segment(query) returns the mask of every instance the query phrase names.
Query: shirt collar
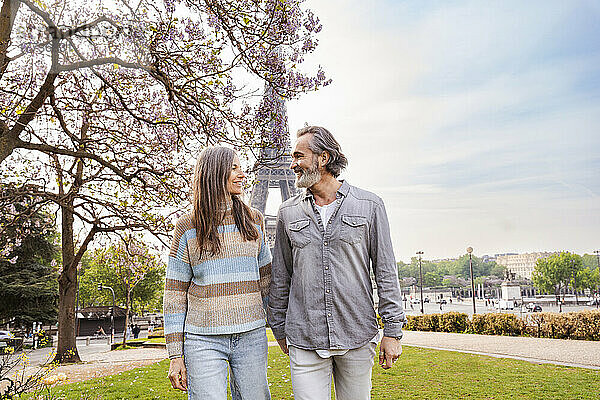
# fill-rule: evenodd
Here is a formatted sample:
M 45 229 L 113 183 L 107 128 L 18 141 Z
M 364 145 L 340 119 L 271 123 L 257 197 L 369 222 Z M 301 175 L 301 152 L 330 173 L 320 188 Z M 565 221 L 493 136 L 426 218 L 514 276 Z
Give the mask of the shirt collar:
M 350 187 L 349 183 L 345 180 L 341 180 L 339 181 L 343 184 L 337 189 L 336 194 L 336 198 L 345 197 L 346 197 L 349 191 Z M 303 198 L 304 200 L 311 199 L 314 201 L 314 196 L 309 188 L 305 189 Z

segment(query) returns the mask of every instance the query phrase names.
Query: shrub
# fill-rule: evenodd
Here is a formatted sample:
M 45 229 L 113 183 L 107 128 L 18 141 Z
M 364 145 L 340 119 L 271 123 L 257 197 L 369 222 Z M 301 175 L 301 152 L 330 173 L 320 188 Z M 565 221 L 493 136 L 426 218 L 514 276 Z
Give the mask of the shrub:
M 431 314 L 412 316 L 408 316 L 408 322 L 403 328 L 407 330 L 481 334 L 490 335 L 529 336 L 560 339 L 587 340 L 600 341 L 600 310 L 562 313 L 533 313 L 521 319 L 517 314 L 503 313 L 495 313 L 477 314 L 470 317 L 465 313 L 451 312 L 443 314 Z
M 33 334 L 36 336 L 36 340 L 38 344 L 38 348 L 47 347 L 52 347 L 53 345 L 53 339 L 51 335 L 46 331 L 45 330 L 41 330 Z
M 497 335 L 520 336 L 525 332 L 526 323 L 515 314 L 489 313 L 485 314 L 476 314 L 472 316 L 467 329 L 468 333 L 492 335 Z
M 164 328 L 155 328 L 153 332 L 148 335 L 148 338 L 157 338 L 164 337 Z
M 584 311 L 580 312 L 571 312 L 562 314 L 556 313 L 535 313 L 527 317 L 527 322 L 528 326 L 527 330 L 530 335 L 538 337 L 561 339 L 592 340 L 600 340 L 600 312 L 596 311 Z
M 449 312 L 444 314 L 440 314 L 439 321 L 439 326 L 440 332 L 449 332 L 464 333 L 467 328 L 469 319 L 467 314 L 463 313 L 455 312 Z

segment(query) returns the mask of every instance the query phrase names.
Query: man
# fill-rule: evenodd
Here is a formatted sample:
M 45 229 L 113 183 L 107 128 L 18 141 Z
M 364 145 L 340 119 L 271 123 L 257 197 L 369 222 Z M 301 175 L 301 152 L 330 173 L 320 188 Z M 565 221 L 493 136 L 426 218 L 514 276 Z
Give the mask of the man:
M 138 339 L 141 328 L 136 324 L 135 323 L 132 329 L 132 332 L 134 336 L 134 339 Z
M 326 128 L 312 126 L 299 130 L 291 167 L 297 173 L 297 187 L 306 188 L 306 192 L 296 196 L 281 204 L 278 216 L 268 311 L 269 324 L 283 352 L 289 354 L 293 392 L 296 400 L 320 400 L 330 398 L 332 374 L 338 400 L 365 400 L 370 398 L 371 374 L 379 335 L 370 274 L 374 274 L 379 296 L 379 311 L 384 327 L 380 348 L 379 363 L 384 368 L 390 368 L 401 352 L 402 325 L 406 320 L 401 304 L 401 297 L 385 208 L 381 199 L 373 194 L 336 179 L 348 163 L 333 135 Z

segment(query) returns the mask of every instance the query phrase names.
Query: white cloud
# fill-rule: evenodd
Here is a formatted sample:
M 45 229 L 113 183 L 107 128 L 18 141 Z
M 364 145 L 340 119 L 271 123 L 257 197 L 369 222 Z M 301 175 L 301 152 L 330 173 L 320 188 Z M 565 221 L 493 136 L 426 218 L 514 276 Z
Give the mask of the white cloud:
M 287 105 L 292 133 L 306 122 L 327 127 L 337 136 L 351 164 L 344 175 L 351 183 L 376 192 L 386 201 L 397 257 L 406 260 L 418 249 L 427 249 L 430 257 L 446 257 L 464 253 L 464 248 L 472 244 L 478 254 L 511 251 L 557 250 L 591 251 L 600 232 L 599 202 L 600 168 L 598 129 L 600 122 L 599 46 L 588 37 L 576 37 L 573 29 L 563 34 L 565 21 L 570 23 L 580 14 L 600 12 L 585 2 L 497 3 L 466 2 L 436 3 L 427 10 L 422 2 L 365 2 L 336 0 L 325 2 L 308 1 L 324 24 L 317 53 L 310 59 L 319 61 L 334 80 L 333 85 Z M 581 46 L 588 39 L 590 51 L 571 55 L 563 50 Z M 561 35 L 577 42 L 557 45 Z

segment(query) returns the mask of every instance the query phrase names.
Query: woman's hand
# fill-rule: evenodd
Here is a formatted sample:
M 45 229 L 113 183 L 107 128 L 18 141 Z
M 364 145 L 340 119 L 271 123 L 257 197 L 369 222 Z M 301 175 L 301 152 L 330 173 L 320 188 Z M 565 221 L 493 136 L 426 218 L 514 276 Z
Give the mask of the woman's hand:
M 178 357 L 180 358 L 171 359 L 169 369 L 168 376 L 174 389 L 178 389 L 183 391 L 187 391 L 187 371 L 182 357 Z

